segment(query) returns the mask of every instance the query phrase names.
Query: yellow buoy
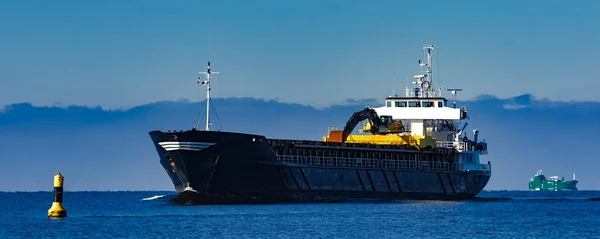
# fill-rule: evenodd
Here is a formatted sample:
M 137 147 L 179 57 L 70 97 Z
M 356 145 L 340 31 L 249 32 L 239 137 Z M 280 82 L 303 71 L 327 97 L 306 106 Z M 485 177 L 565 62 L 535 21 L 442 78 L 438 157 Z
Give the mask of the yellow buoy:
M 57 173 L 59 174 L 54 176 L 54 199 L 51 207 L 48 211 L 48 217 L 53 218 L 66 217 L 67 215 L 67 211 L 63 208 L 62 204 L 63 200 L 63 183 L 64 177 L 59 173 Z

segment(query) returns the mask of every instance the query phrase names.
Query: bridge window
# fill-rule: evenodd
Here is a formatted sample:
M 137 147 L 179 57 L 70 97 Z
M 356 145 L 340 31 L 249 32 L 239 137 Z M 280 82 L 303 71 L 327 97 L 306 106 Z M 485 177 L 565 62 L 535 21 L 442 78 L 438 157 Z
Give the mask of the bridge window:
M 443 102 L 440 101 L 436 103 L 438 103 L 438 106 L 436 107 L 441 108 L 443 107 Z
M 422 101 L 422 107 L 432 107 L 434 106 L 433 102 L 428 101 L 424 101 L 423 103 Z
M 408 103 L 409 107 L 420 107 L 420 102 L 418 101 L 409 101 Z
M 395 103 L 395 107 L 406 107 L 407 105 L 406 101 L 396 101 Z
M 392 103 L 391 105 L 391 101 L 386 101 L 386 107 L 391 107 Z

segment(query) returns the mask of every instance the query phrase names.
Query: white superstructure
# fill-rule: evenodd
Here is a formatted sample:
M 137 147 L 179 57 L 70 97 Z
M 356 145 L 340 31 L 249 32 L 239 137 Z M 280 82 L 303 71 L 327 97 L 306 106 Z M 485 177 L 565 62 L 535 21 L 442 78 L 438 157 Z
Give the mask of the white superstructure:
M 453 102 L 452 106 L 448 106 L 448 100 L 443 97 L 441 87 L 437 91 L 433 85 L 432 68 L 432 52 L 435 48 L 431 45 L 428 45 L 423 48 L 427 56 L 427 62 L 423 62 L 419 59 L 419 64 L 422 69 L 422 74 L 414 75 L 413 89 L 407 88 L 405 97 L 392 96 L 385 98 L 385 106 L 374 108 L 379 116 L 383 119 L 390 120 L 399 120 L 402 124 L 405 132 L 399 134 L 419 136 L 430 136 L 435 138 L 437 142 L 437 147 L 454 148 L 461 153 L 459 155 L 459 160 L 464 166 L 464 170 L 480 170 L 489 171 L 489 165 L 484 164 L 480 164 L 479 155 L 483 154 L 487 154 L 487 144 L 484 142 L 477 142 L 479 130 L 473 130 L 473 140 L 468 139 L 465 130 L 468 118 L 466 107 L 456 108 L 456 93 L 463 90 L 459 89 L 447 89 L 453 95 Z

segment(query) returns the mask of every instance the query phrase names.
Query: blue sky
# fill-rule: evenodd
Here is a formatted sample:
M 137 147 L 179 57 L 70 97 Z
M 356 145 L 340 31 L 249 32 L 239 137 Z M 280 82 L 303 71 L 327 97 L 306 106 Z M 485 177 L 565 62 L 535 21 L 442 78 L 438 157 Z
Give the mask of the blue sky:
M 435 83 L 465 89 L 461 97 L 472 98 L 483 93 L 506 97 L 529 93 L 539 98 L 558 100 L 583 100 L 600 101 L 600 95 L 588 90 L 600 88 L 599 54 L 600 30 L 600 1 L 494 1 L 440 1 L 418 2 L 392 1 L 192 1 L 23 1 L 4 2 L 0 12 L 0 27 L 3 33 L 0 39 L 0 106 L 23 101 L 43 105 L 65 104 L 96 105 L 111 108 L 129 107 L 154 101 L 187 98 L 197 101 L 204 97 L 195 84 L 198 71 L 204 70 L 207 60 L 212 57 L 213 69 L 222 73 L 215 81 L 215 97 L 247 96 L 316 105 L 340 103 L 346 99 L 381 98 L 391 94 L 393 86 L 400 93 L 412 75 L 420 73 L 416 61 L 422 57 L 422 46 L 430 42 L 439 47 Z M 209 49 L 212 34 L 212 55 Z

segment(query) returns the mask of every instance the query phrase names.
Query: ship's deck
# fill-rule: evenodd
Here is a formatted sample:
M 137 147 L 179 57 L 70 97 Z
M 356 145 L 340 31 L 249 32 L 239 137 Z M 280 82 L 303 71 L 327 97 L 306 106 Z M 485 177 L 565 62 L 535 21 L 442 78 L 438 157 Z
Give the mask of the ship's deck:
M 376 144 L 354 143 L 348 143 L 330 142 L 311 140 L 302 140 L 280 139 L 267 139 L 267 142 L 271 144 L 272 147 L 281 147 L 288 148 L 292 147 L 299 148 L 304 148 L 345 150 L 350 150 L 388 152 L 420 153 L 432 153 L 449 154 L 454 152 L 456 150 L 449 148 L 431 148 L 419 149 L 413 146 L 407 145 L 394 145 Z
M 457 162 L 456 157 L 455 150 L 443 148 L 423 149 L 418 149 L 405 145 L 387 145 L 371 144 L 339 143 L 303 140 L 269 139 L 268 142 L 278 161 L 288 164 L 303 165 L 317 167 L 354 168 L 392 169 L 396 170 L 425 171 L 462 171 L 461 165 Z

